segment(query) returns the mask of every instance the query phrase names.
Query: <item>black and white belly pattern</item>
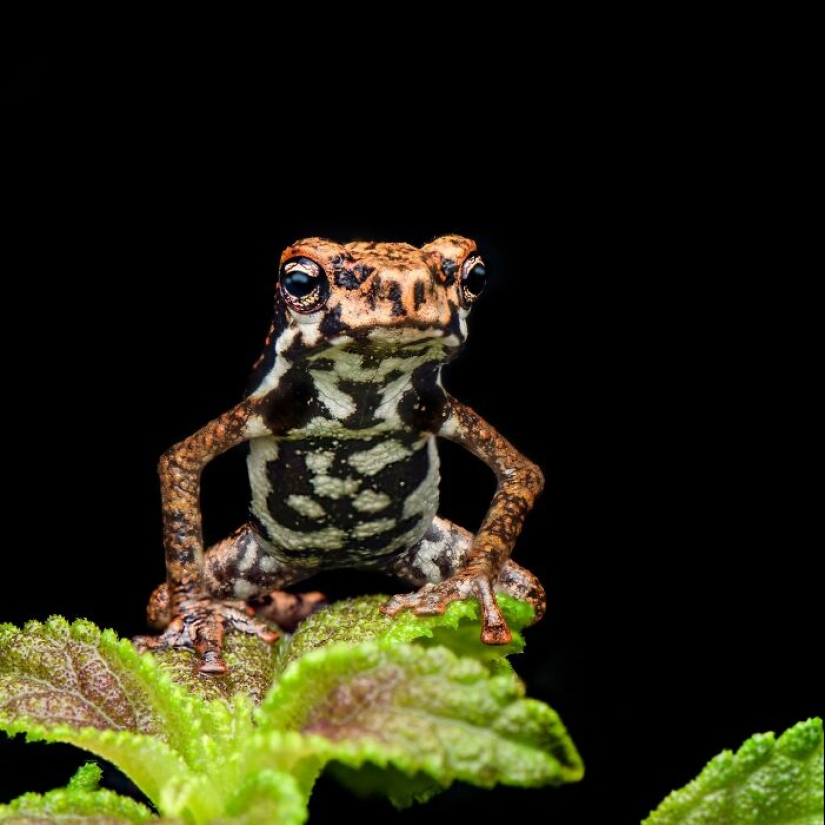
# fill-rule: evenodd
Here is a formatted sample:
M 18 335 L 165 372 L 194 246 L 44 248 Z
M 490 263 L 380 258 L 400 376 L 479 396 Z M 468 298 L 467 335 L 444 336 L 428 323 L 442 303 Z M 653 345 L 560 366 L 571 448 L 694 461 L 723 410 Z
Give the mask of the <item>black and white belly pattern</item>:
M 280 560 L 303 566 L 377 566 L 422 538 L 435 517 L 438 505 L 439 464 L 435 438 L 421 422 L 443 396 L 434 354 L 435 341 L 378 359 L 372 351 L 337 350 L 301 360 L 284 373 L 268 394 L 273 436 L 254 439 L 249 444 L 248 469 L 252 494 L 251 513 L 265 548 Z
M 251 443 L 248 461 L 252 492 L 252 514 L 273 555 L 309 566 L 329 566 L 377 563 L 420 540 L 435 517 L 438 504 L 438 458 L 434 437 L 397 433 L 392 437 L 366 438 L 339 430 L 337 436 L 316 436 L 293 440 L 257 439 Z

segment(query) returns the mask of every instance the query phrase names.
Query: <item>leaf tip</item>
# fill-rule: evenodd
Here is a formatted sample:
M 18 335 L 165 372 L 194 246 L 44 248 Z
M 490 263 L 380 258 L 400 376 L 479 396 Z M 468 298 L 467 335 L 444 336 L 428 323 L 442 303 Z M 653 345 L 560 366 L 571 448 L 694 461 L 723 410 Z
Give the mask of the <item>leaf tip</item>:
M 78 791 L 93 791 L 97 789 L 102 777 L 102 770 L 96 762 L 85 762 L 77 771 L 67 784 L 67 789 Z
M 783 753 L 792 758 L 804 760 L 808 758 L 818 749 L 823 749 L 823 720 L 817 716 L 796 724 L 783 733 L 779 738 L 777 746 Z

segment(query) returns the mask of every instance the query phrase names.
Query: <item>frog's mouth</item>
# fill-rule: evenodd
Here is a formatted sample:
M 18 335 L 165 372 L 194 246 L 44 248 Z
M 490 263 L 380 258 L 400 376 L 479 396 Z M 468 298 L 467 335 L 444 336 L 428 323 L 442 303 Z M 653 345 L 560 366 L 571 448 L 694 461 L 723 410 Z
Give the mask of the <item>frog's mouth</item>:
M 349 338 L 374 344 L 380 347 L 387 345 L 394 347 L 407 347 L 436 342 L 439 346 L 456 347 L 462 343 L 457 331 L 429 326 L 410 323 L 385 327 L 380 326 L 362 330 L 352 330 L 348 336 Z
M 432 335 L 406 334 L 399 330 L 393 330 L 391 334 L 386 335 L 378 334 L 373 330 L 367 335 L 341 335 L 327 341 L 323 349 L 330 350 L 338 350 L 349 353 L 371 354 L 375 357 L 390 357 L 395 354 L 402 357 L 431 350 L 440 352 L 458 349 L 462 343 L 454 336 L 448 336 L 439 331 Z
M 416 319 L 394 319 L 388 323 L 377 322 L 367 313 L 349 323 L 342 320 L 340 312 L 336 310 L 324 314 L 320 312 L 301 316 L 292 315 L 293 334 L 285 334 L 281 342 L 284 353 L 292 361 L 335 350 L 351 352 L 371 353 L 375 356 L 390 356 L 394 353 L 401 355 L 431 349 L 435 352 L 433 360 L 442 360 L 449 357 L 461 348 L 466 338 L 466 313 L 456 312 L 451 314 L 447 323 L 424 322 Z
M 435 322 L 412 319 L 395 319 L 389 323 L 377 323 L 368 317 L 356 319 L 352 322 L 346 323 L 334 313 L 323 320 L 319 328 L 320 333 L 333 345 L 345 345 L 347 341 L 357 341 L 381 347 L 400 347 L 413 346 L 426 342 L 438 342 L 440 346 L 448 348 L 458 348 L 466 339 L 466 322 L 462 314 L 455 312 L 442 321 Z

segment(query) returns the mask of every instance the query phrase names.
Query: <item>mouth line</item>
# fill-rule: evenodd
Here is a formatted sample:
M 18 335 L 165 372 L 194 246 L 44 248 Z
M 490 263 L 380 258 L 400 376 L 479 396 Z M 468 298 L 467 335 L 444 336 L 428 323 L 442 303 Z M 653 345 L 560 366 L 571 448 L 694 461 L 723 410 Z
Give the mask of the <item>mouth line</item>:
M 442 343 L 452 336 L 451 332 L 442 328 L 430 325 L 411 322 L 389 326 L 370 326 L 341 329 L 337 335 L 328 338 L 328 343 L 334 346 L 345 346 L 350 343 L 355 342 L 362 344 L 383 344 L 396 348 L 401 348 L 429 343 Z

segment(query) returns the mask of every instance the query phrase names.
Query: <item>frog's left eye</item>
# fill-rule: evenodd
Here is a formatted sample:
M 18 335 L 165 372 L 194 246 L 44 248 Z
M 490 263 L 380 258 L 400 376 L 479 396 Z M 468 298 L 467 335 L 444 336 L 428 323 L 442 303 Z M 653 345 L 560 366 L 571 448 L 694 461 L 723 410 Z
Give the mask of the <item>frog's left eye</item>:
M 482 259 L 476 255 L 467 259 L 463 264 L 461 278 L 461 286 L 464 298 L 469 303 L 475 300 L 482 292 L 487 282 L 487 274 L 486 267 Z
M 299 312 L 306 313 L 316 311 L 325 303 L 329 295 L 329 284 L 322 268 L 314 261 L 305 257 L 297 257 L 287 260 L 282 264 L 279 274 L 280 286 L 285 299 L 292 309 Z

